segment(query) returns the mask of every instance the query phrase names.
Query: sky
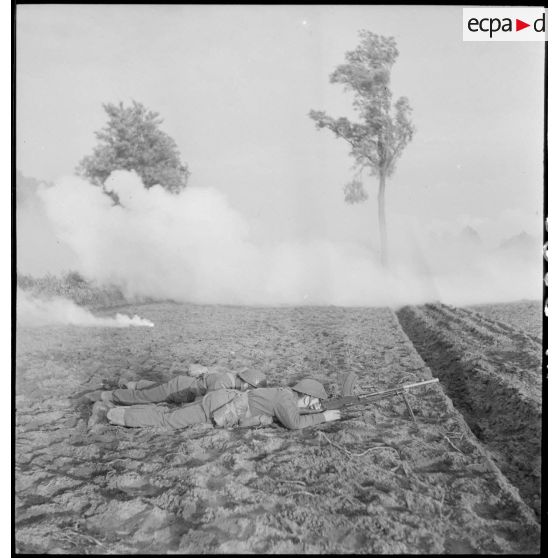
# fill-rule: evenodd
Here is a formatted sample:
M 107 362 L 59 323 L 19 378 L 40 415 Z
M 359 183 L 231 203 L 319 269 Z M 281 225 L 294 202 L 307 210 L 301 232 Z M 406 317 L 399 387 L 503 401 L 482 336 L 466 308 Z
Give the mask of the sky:
M 329 82 L 329 75 L 357 45 L 359 28 L 395 38 L 400 54 L 392 70 L 391 84 L 394 100 L 405 95 L 412 106 L 416 135 L 404 152 L 387 187 L 388 233 L 401 261 L 422 252 L 430 268 L 447 272 L 441 261 L 429 255 L 442 250 L 430 238 L 455 238 L 468 225 L 478 231 L 484 251 L 478 265 L 488 270 L 485 254 L 522 230 L 539 239 L 542 235 L 542 184 L 544 44 L 524 42 L 462 42 L 460 6 L 261 6 L 21 5 L 17 7 L 17 167 L 25 176 L 65 184 L 81 158 L 91 152 L 95 144 L 94 133 L 107 121 L 101 103 L 138 100 L 164 117 L 163 129 L 174 138 L 192 173 L 188 190 L 201 189 L 220 206 L 215 213 L 226 222 L 243 222 L 233 231 L 242 247 L 260 251 L 253 276 L 284 261 L 278 257 L 270 261 L 270 254 L 290 253 L 287 265 L 321 251 L 310 248 L 320 242 L 326 253 L 337 253 L 327 261 L 346 262 L 346 253 L 359 254 L 354 261 L 362 263 L 360 249 L 378 251 L 377 178 L 365 178 L 370 200 L 360 205 L 344 204 L 342 188 L 354 176 L 347 146 L 326 130 L 318 131 L 308 116 L 309 109 L 324 110 L 333 116 L 352 116 L 351 95 Z M 93 250 L 90 244 L 75 245 L 76 230 L 61 230 L 63 200 L 49 195 L 43 200 L 58 246 L 71 246 L 83 268 L 99 279 L 100 275 L 83 252 Z M 44 223 L 20 237 L 26 241 L 20 248 L 22 271 L 44 272 L 45 264 L 38 267 L 33 237 L 45 236 L 44 220 L 31 217 L 20 221 Z M 505 296 L 519 296 L 541 291 L 536 273 L 524 279 L 532 288 Z M 459 259 L 462 243 L 447 248 L 446 260 Z M 134 227 L 130 243 L 141 241 L 143 229 Z M 311 279 L 293 300 L 307 295 Z M 230 229 L 215 229 L 216 236 L 230 235 Z M 454 280 L 453 293 L 467 288 Z M 80 223 L 91 221 L 89 214 L 80 214 Z M 99 232 L 102 216 L 90 226 Z M 419 247 L 410 251 L 411 240 L 419 242 Z M 71 210 L 81 212 L 79 199 Z M 48 259 L 57 270 L 57 256 Z M 331 300 L 322 292 L 317 301 Z M 347 297 L 332 297 L 343 304 Z M 173 234 L 184 232 L 179 224 Z M 501 270 L 491 269 L 491 277 Z

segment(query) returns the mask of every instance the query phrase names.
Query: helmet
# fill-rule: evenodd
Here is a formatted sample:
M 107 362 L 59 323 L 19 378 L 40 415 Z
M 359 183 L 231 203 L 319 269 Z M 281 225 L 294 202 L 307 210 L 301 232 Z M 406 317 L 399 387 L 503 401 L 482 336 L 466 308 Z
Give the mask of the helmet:
M 247 370 L 237 373 L 238 377 L 245 382 L 256 388 L 263 387 L 267 386 L 267 381 L 266 377 L 262 372 L 253 370 Z
M 321 399 L 327 399 L 327 394 L 323 385 L 319 382 L 315 380 L 311 379 L 303 379 L 296 384 L 292 389 L 302 394 L 309 395 L 316 398 Z

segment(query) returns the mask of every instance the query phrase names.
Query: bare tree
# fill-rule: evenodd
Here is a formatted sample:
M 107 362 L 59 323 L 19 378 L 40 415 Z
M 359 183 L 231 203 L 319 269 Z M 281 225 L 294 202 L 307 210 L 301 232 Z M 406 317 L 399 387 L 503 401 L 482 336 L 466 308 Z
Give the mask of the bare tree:
M 352 180 L 344 186 L 345 201 L 349 203 L 357 203 L 365 201 L 368 197 L 361 179 L 363 170 L 367 169 L 371 175 L 379 177 L 378 202 L 378 214 L 380 234 L 381 260 L 383 265 L 387 267 L 388 257 L 385 206 L 385 194 L 386 178 L 394 172 L 396 162 L 413 136 L 415 129 L 410 119 L 411 108 L 406 97 L 401 97 L 392 105 L 392 94 L 389 87 L 390 83 L 391 68 L 399 54 L 393 37 L 383 37 L 366 30 L 359 31 L 360 42 L 356 49 L 345 54 L 346 63 L 338 66 L 330 76 L 330 83 L 342 83 L 346 90 L 354 94 L 353 105 L 361 122 L 352 122 L 346 117 L 332 118 L 323 111 L 310 110 L 309 117 L 315 121 L 317 129 L 328 128 L 337 136 L 347 141 L 351 149 L 350 154 L 355 160 L 356 173 Z

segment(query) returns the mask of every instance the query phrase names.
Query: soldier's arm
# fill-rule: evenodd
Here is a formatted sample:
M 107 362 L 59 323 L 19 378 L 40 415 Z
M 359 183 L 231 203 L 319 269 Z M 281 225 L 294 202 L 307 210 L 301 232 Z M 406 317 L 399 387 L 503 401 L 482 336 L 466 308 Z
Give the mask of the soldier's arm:
M 261 414 L 263 415 L 252 416 L 248 418 L 240 418 L 239 426 L 244 428 L 247 427 L 253 427 L 266 426 L 270 425 L 273 421 L 271 416 Z
M 321 423 L 326 421 L 323 413 L 301 415 L 298 408 L 294 402 L 293 399 L 286 395 L 282 395 L 277 403 L 275 407 L 275 416 L 280 423 L 287 428 L 292 429 L 301 429 Z

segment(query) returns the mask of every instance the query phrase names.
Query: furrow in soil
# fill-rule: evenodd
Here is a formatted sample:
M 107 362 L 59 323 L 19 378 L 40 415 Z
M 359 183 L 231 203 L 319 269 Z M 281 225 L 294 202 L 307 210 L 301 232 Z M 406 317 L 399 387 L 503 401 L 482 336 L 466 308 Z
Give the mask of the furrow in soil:
M 517 328 L 494 321 L 474 311 L 436 304 L 408 306 L 396 311 L 400 324 L 425 362 L 439 379 L 456 408 L 462 413 L 470 428 L 487 449 L 504 474 L 518 489 L 521 495 L 540 518 L 541 478 L 542 380 L 542 351 L 540 343 Z

